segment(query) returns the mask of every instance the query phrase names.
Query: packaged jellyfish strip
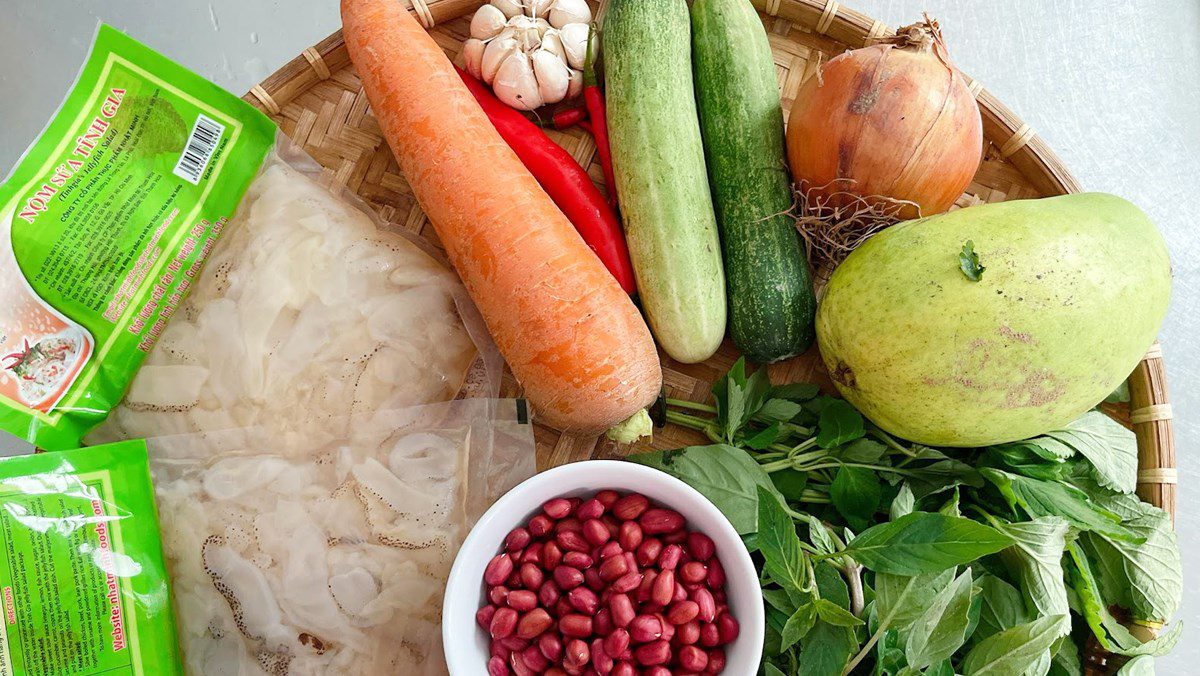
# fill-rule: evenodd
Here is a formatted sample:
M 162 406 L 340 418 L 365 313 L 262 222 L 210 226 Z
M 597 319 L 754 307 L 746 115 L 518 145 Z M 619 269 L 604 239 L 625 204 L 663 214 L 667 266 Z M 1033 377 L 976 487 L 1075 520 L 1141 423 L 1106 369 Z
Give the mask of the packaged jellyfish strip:
M 177 649 L 169 583 L 163 559 L 145 441 L 130 441 L 84 449 L 0 459 L 0 580 L 4 618 L 0 625 L 0 674 L 124 674 L 166 676 L 183 673 Z
M 0 428 L 52 451 L 75 447 L 128 396 L 111 423 L 88 438 L 88 443 L 269 424 L 298 438 L 343 432 L 330 426 L 366 411 L 444 401 L 465 391 L 495 397 L 501 368 L 499 357 L 460 282 L 432 250 L 409 232 L 386 225 L 352 194 L 323 184 L 320 168 L 252 106 L 109 27 L 101 27 L 74 89 L 0 191 Z
M 101 27 L 77 82 L 54 117 L 0 187 L 0 428 L 50 450 L 74 449 L 85 432 L 100 422 L 120 399 L 135 372 L 181 302 L 275 140 L 274 125 L 246 103 L 108 27 Z

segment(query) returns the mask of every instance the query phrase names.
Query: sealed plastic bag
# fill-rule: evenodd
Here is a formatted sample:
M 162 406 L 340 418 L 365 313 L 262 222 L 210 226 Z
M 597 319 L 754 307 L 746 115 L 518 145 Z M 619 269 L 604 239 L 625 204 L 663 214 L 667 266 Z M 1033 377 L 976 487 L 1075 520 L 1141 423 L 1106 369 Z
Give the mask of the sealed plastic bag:
M 395 407 L 450 399 L 466 380 L 493 397 L 499 384 L 499 359 L 460 284 L 423 244 L 399 228 L 389 228 L 351 195 L 329 192 L 316 181 L 321 170 L 280 135 L 270 119 L 245 102 L 107 26 L 101 27 L 77 82 L 58 112 L 0 188 L 0 428 L 50 450 L 72 448 L 110 413 L 132 383 L 129 400 L 112 426 L 90 438 L 89 442 L 272 423 L 299 436 L 321 428 L 322 421 L 380 407 Z
M 0 674 L 131 674 L 157 676 L 183 673 L 176 645 L 170 593 L 161 548 L 145 443 L 131 441 L 78 450 L 0 459 L 0 586 L 3 592 L 5 622 L 0 630 Z
M 533 434 L 512 400 L 467 399 L 351 417 L 337 426 L 345 436 L 308 443 L 296 438 L 286 444 L 263 427 L 150 439 L 150 453 L 179 623 L 180 644 L 189 673 L 206 676 L 332 674 L 424 676 L 446 674 L 440 638 L 441 598 L 455 553 L 471 524 L 498 496 L 535 472 Z

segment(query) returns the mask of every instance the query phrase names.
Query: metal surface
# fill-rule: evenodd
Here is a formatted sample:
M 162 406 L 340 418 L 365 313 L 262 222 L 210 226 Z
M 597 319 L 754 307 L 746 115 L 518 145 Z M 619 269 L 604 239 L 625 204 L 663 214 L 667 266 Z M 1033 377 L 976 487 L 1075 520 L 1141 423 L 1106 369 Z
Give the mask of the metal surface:
M 956 62 L 1012 108 L 1050 144 L 1086 188 L 1123 195 L 1145 209 L 1161 227 L 1171 249 L 1176 277 L 1171 312 L 1161 335 L 1169 375 L 1179 448 L 1180 482 L 1178 529 L 1183 550 L 1187 591 L 1182 616 L 1188 626 L 1176 652 L 1158 662 L 1159 674 L 1193 674 L 1200 659 L 1200 492 L 1200 455 L 1191 451 L 1200 441 L 1200 342 L 1194 317 L 1200 312 L 1200 227 L 1195 226 L 1200 183 L 1200 6 L 1198 0 L 1125 1 L 1103 0 L 1012 0 L 1002 3 L 973 0 L 852 0 L 845 3 L 895 26 L 912 21 L 925 9 L 941 21 Z M 0 0 L 0 170 L 4 173 L 46 121 L 74 77 L 98 19 L 114 25 L 239 94 L 338 26 L 336 0 L 111 0 Z M 1114 331 L 1122 318 L 1113 316 Z

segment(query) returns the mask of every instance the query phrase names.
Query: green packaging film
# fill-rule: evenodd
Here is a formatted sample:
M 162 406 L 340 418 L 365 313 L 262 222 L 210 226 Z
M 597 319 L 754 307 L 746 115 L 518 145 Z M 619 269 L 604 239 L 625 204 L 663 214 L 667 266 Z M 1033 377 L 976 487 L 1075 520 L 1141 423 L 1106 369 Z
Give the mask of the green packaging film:
M 169 583 L 164 564 L 145 441 L 135 440 L 58 453 L 37 454 L 0 459 L 0 534 L 3 546 L 0 556 L 0 589 L 3 601 L 3 630 L 0 634 L 0 675 L 103 674 L 147 674 L 168 676 L 183 673 L 176 644 Z
M 101 26 L 77 81 L 61 107 L 0 188 L 0 428 L 48 450 L 72 449 L 121 399 L 135 373 L 185 295 L 274 142 L 276 128 L 268 118 L 240 99 L 109 27 Z

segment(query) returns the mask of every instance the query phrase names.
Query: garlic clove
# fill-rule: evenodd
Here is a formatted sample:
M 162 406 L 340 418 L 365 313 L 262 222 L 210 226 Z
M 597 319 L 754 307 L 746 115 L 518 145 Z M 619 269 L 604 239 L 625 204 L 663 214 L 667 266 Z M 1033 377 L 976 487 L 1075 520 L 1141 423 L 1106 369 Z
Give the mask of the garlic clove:
M 544 104 L 551 104 L 560 102 L 565 98 L 568 92 L 570 83 L 570 71 L 562 60 L 557 56 L 545 50 L 538 50 L 532 54 L 531 58 L 533 71 L 537 81 L 539 93 Z
M 551 11 L 551 7 L 555 4 L 556 0 L 524 0 L 525 10 L 528 15 L 537 18 L 546 18 Z
M 477 79 L 482 79 L 482 66 L 483 56 L 487 45 L 479 39 L 472 38 L 465 41 L 463 45 L 462 54 L 467 72 Z
M 470 26 L 470 35 L 474 38 L 480 40 L 487 40 L 496 36 L 503 30 L 508 19 L 501 10 L 492 5 L 486 4 L 481 6 L 472 18 Z
M 557 29 L 551 28 L 543 35 L 540 49 L 551 53 L 557 56 L 566 63 L 566 55 L 561 38 Z
M 516 39 L 509 37 L 502 37 L 489 42 L 483 54 L 481 65 L 481 76 L 486 83 L 493 84 L 498 70 L 508 57 L 515 53 L 519 53 L 519 45 Z
M 513 36 L 517 39 L 521 46 L 522 50 L 527 52 L 537 48 L 540 46 L 542 31 L 540 31 L 536 20 L 525 16 L 519 16 L 512 19 L 507 23 L 513 32 Z
M 520 52 L 510 54 L 501 64 L 495 75 L 493 91 L 502 102 L 518 110 L 533 110 L 541 106 L 543 102 L 530 57 Z
M 579 23 L 570 23 L 559 29 L 559 35 L 563 44 L 568 63 L 572 68 L 581 69 L 585 66 L 588 40 L 590 29 L 587 24 Z M 593 40 L 593 57 L 595 59 L 597 46 Z
M 538 32 L 539 36 L 543 36 L 547 31 L 552 29 L 551 23 L 542 18 L 536 18 L 534 21 L 534 26 Z
M 557 0 L 551 9 L 548 17 L 551 24 L 556 28 L 560 28 L 568 24 L 575 23 L 589 24 L 592 19 L 592 12 L 586 0 Z
M 524 14 L 523 0 L 491 0 L 491 5 L 497 8 L 505 15 L 506 19 L 510 19 L 515 16 Z
M 582 71 L 574 69 L 569 69 L 569 84 L 567 94 L 565 98 L 575 98 L 581 93 L 584 85 L 584 80 Z

